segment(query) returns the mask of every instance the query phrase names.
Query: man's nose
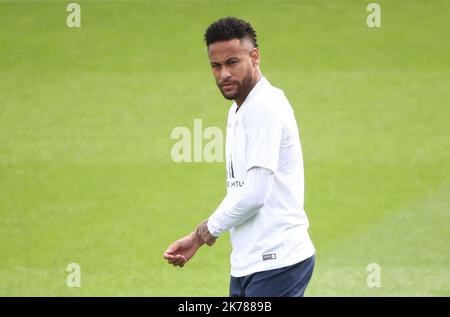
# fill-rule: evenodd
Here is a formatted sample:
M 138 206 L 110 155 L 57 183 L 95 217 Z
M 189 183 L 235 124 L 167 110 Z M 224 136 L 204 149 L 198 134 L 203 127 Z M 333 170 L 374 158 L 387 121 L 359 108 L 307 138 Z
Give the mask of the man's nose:
M 221 80 L 223 80 L 227 79 L 231 77 L 231 73 L 227 67 L 225 66 L 221 68 L 221 75 L 220 73 Z

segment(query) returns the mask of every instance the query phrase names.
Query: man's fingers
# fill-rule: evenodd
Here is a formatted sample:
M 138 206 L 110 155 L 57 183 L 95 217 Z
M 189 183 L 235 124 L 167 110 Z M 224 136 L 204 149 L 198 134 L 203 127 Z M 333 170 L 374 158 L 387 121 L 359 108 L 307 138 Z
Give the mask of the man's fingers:
M 174 256 L 166 251 L 163 256 L 163 258 L 167 260 L 172 257 Z
M 166 251 L 165 252 L 165 253 L 172 254 L 176 252 L 178 248 L 178 247 L 175 243 L 171 245 L 170 245 Z
M 186 257 L 182 256 L 181 261 L 182 262 L 178 265 L 181 267 L 182 267 L 187 263 L 188 259 Z
M 171 264 L 176 263 L 180 261 L 180 255 L 168 255 L 166 259 L 167 259 L 167 261 Z
M 171 264 L 175 266 L 184 266 L 184 264 L 188 261 L 186 257 L 182 255 L 178 254 L 176 255 L 168 255 L 167 260 L 169 264 Z
M 187 260 L 185 256 L 181 255 L 176 255 L 176 262 L 178 265 L 182 263 L 185 263 Z
M 178 265 L 177 260 L 173 258 L 173 259 L 168 260 L 168 263 L 173 265 L 176 266 Z
M 168 248 L 164 253 L 163 258 L 167 260 L 172 257 L 173 257 L 175 253 L 176 253 L 179 248 L 179 246 L 176 242 L 172 244 L 168 247 Z
M 167 260 L 169 264 L 173 264 L 176 260 L 174 256 L 170 256 Z
M 176 267 L 178 266 L 183 267 L 185 263 L 184 261 L 180 260 L 181 261 L 176 261 L 173 263 L 171 264 Z

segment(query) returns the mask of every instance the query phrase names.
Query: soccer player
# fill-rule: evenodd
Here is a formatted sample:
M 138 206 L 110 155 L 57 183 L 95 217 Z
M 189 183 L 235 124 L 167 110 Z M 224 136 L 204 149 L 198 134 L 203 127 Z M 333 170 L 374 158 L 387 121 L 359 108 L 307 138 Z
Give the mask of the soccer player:
M 229 295 L 242 297 L 279 296 L 297 297 L 303 295 L 312 275 L 315 258 L 315 250 L 308 233 L 309 222 L 304 210 L 304 176 L 302 152 L 297 125 L 292 108 L 282 90 L 272 86 L 259 70 L 260 58 L 255 29 L 247 22 L 234 17 L 227 17 L 213 23 L 206 29 L 205 38 L 210 64 L 218 87 L 225 98 L 234 101 L 229 111 L 226 138 L 226 156 L 227 194 L 216 210 L 190 234 L 172 243 L 163 256 L 169 263 L 182 268 L 203 244 L 213 245 L 217 237 L 229 230 L 232 244 L 230 290 Z

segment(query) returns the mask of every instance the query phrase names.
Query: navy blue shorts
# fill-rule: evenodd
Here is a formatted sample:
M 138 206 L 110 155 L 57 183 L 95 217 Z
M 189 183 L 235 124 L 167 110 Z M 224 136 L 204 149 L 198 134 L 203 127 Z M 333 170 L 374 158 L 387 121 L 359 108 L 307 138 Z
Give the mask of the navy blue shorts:
M 305 260 L 290 266 L 272 270 L 258 272 L 242 277 L 231 277 L 230 282 L 230 297 L 302 297 L 311 278 L 313 271 L 315 260 L 315 255 Z

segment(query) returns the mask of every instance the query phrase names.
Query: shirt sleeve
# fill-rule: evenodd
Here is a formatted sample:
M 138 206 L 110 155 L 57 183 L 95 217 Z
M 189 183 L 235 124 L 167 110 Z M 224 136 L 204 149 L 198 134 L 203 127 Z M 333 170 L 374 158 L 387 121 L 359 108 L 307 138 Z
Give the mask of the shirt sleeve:
M 280 111 L 276 111 L 276 106 L 265 104 L 261 104 L 259 111 L 257 113 L 253 114 L 246 133 L 246 171 L 257 166 L 266 168 L 274 172 L 277 170 L 282 139 L 283 127 L 280 116 Z
M 244 183 L 242 190 L 232 196 L 226 195 L 222 202 L 208 220 L 207 226 L 209 231 L 213 236 L 217 237 L 223 233 L 236 226 L 243 223 L 255 215 L 264 205 L 272 190 L 274 174 L 272 171 L 262 167 L 253 167 L 246 172 Z

